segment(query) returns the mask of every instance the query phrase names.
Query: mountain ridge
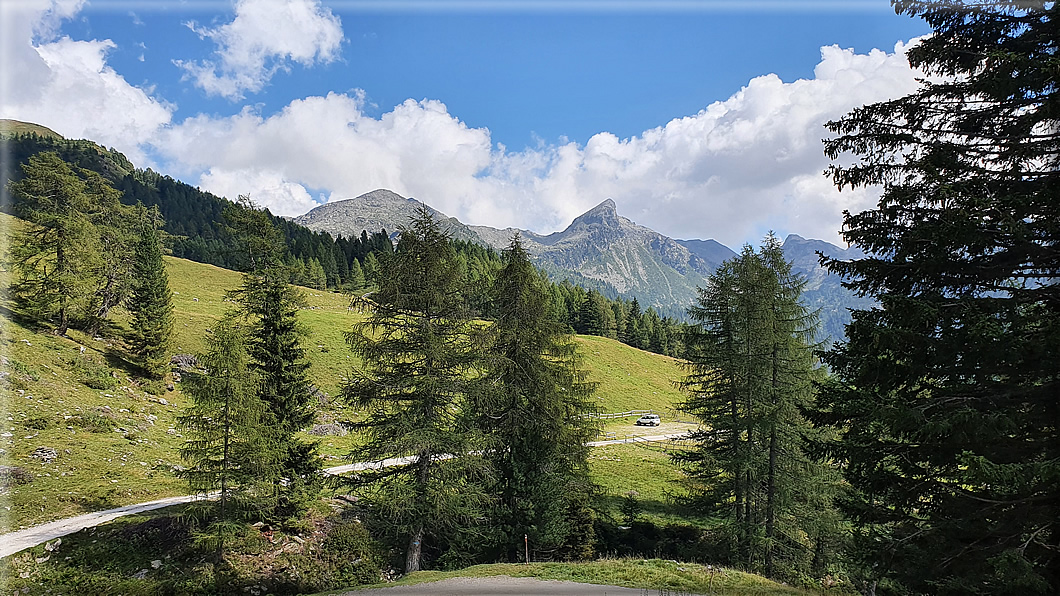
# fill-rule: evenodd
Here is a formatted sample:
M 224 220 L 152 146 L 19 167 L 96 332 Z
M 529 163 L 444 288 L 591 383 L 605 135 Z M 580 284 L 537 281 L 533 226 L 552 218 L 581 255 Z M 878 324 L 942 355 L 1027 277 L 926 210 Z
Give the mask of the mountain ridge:
M 632 221 L 618 213 L 616 202 L 608 198 L 574 219 L 565 229 L 547 234 L 510 227 L 501 229 L 480 225 L 467 225 L 434 209 L 417 199 L 406 198 L 384 189 L 378 189 L 354 198 L 318 206 L 294 221 L 311 229 L 337 234 L 359 234 L 361 230 L 337 225 L 340 221 L 374 222 L 380 229 L 363 228 L 370 233 L 384 228 L 392 232 L 409 219 L 399 220 L 402 211 L 393 209 L 384 214 L 372 211 L 375 198 L 385 194 L 394 205 L 400 200 L 406 205 L 425 205 L 439 221 L 446 222 L 454 236 L 500 250 L 507 248 L 513 234 L 519 233 L 526 249 L 536 264 L 556 280 L 595 280 L 624 298 L 637 298 L 643 307 L 651 306 L 660 312 L 681 317 L 697 295 L 697 290 L 723 261 L 736 256 L 736 252 L 713 239 L 676 240 Z M 817 251 L 831 258 L 855 258 L 863 254 L 856 249 L 843 249 L 827 242 L 789 234 L 783 244 L 785 255 L 793 265 L 793 271 L 805 277 L 804 299 L 810 307 L 821 311 L 822 337 L 841 338 L 850 306 L 867 307 L 841 285 L 841 280 L 820 266 Z

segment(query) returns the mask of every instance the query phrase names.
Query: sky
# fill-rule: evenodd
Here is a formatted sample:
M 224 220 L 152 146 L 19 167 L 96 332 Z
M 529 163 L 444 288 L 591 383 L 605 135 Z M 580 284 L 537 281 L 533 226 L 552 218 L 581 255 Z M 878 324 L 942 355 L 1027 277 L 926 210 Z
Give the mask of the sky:
M 907 95 L 919 85 L 903 54 L 931 29 L 922 21 L 896 15 L 885 0 L 567 0 L 229 0 L 1 0 L 0 10 L 0 117 L 39 123 L 69 138 L 87 138 L 125 153 L 138 167 L 149 167 L 229 199 L 245 194 L 278 215 L 299 215 L 319 205 L 383 188 L 420 200 L 466 223 L 553 232 L 609 197 L 622 215 L 674 238 L 713 238 L 733 248 L 758 241 L 769 230 L 839 243 L 843 210 L 860 211 L 876 204 L 878 188 L 837 190 L 823 172 L 829 164 L 822 151 L 826 123 L 862 105 Z

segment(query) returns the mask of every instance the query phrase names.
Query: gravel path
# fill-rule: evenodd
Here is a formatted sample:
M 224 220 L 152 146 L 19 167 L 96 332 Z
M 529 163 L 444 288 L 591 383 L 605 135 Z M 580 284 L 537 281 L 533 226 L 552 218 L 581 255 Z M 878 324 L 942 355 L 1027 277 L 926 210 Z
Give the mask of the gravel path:
M 173 505 L 186 503 L 205 498 L 212 498 L 213 495 L 187 495 L 173 497 L 96 512 L 59 520 L 9 533 L 0 534 L 0 559 L 10 555 L 62 536 L 77 532 L 84 528 L 97 526 L 121 517 L 153 510 Z M 388 459 L 378 462 L 362 462 L 333 467 L 325 469 L 325 473 L 336 475 L 368 469 L 374 469 L 407 463 L 412 458 L 402 457 Z M 586 444 L 589 446 L 599 446 L 646 441 L 655 441 L 678 437 L 682 434 L 664 434 L 613 440 L 595 441 Z

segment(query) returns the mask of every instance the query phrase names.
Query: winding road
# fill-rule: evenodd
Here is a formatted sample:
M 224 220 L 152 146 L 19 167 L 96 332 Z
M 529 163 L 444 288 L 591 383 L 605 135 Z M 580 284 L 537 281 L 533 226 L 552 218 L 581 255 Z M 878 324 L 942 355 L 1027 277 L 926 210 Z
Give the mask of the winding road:
M 85 528 L 97 526 L 121 517 L 145 512 L 174 505 L 212 498 L 213 494 L 205 495 L 186 495 L 165 498 L 67 518 L 0 535 L 0 558 L 6 557 L 39 544 L 77 532 Z M 375 469 L 408 463 L 412 457 L 389 458 L 378 462 L 361 462 L 328 468 L 323 471 L 331 475 L 339 475 L 369 469 Z M 659 441 L 683 437 L 686 433 L 673 433 L 651 436 L 636 436 L 629 438 L 597 441 L 586 443 L 591 447 L 640 442 Z

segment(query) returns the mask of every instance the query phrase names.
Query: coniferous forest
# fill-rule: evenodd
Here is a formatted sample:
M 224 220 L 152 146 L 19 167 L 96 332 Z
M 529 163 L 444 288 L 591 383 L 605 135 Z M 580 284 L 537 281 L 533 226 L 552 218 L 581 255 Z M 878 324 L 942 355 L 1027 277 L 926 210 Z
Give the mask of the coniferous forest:
M 517 235 L 502 253 L 456 239 L 424 208 L 401 229 L 334 238 L 273 216 L 246 196 L 233 203 L 133 164 L 88 142 L 19 134 L 3 140 L 18 168 L 6 188 L 4 208 L 22 220 L 10 247 L 11 295 L 17 313 L 62 336 L 72 329 L 121 336 L 145 386 L 163 384 L 172 350 L 172 303 L 162 253 L 242 272 L 184 382 L 182 475 L 192 492 L 215 495 L 188 510 L 215 582 L 201 591 L 223 593 L 239 585 L 229 557 L 252 522 L 296 527 L 327 491 L 346 493 L 361 517 L 334 535 L 351 554 L 325 582 L 287 587 L 337 588 L 379 580 L 381 570 L 458 569 L 479 563 L 583 560 L 610 554 L 712 562 L 816 590 L 850 594 L 1055 594 L 1060 592 L 1060 31 L 1056 3 L 895 0 L 898 13 L 925 19 L 935 32 L 908 52 L 910 63 L 930 77 L 912 96 L 858 108 L 829 124 L 823 151 L 835 161 L 828 173 L 839 188 L 880 188 L 875 208 L 845 215 L 844 238 L 864 251 L 864 259 L 821 261 L 875 307 L 854 312 L 844 342 L 817 345 L 818 316 L 801 300 L 805 280 L 794 274 L 773 234 L 724 263 L 711 275 L 680 323 L 628 300 L 552 279 L 535 267 Z M 671 498 L 696 522 L 659 524 L 642 520 L 636 493 L 626 494 L 621 522 L 601 517 L 586 444 L 598 437 L 593 384 L 587 381 L 573 334 L 598 335 L 683 360 L 681 413 L 698 422 L 685 448 L 668 455 L 683 475 Z M 340 400 L 361 416 L 343 422 L 361 438 L 348 460 L 372 463 L 341 479 L 324 475 L 318 444 L 300 434 L 316 417 L 306 346 L 313 341 L 299 321 L 306 296 L 296 286 L 345 292 L 359 319 L 344 335 L 355 364 L 342 384 Z M 112 321 L 120 308 L 129 311 L 127 327 Z

